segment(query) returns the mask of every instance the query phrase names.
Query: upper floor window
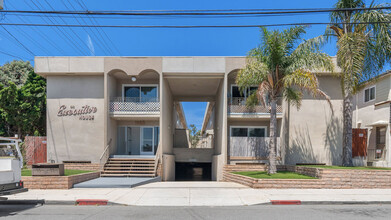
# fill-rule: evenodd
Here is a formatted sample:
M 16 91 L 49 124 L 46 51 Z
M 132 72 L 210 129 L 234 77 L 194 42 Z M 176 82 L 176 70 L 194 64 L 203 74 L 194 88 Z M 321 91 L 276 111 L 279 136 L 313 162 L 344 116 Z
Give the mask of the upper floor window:
M 368 102 L 374 100 L 375 100 L 375 88 L 374 86 L 372 87 L 368 88 L 364 90 L 364 102 Z
M 244 98 L 247 97 L 257 90 L 259 88 L 256 86 L 251 86 L 248 88 L 247 88 L 242 92 L 240 91 L 239 86 L 233 85 L 232 84 L 231 91 L 232 97 L 237 98 L 242 98 L 240 97 Z
M 231 137 L 266 137 L 266 127 L 231 127 Z
M 134 102 L 156 102 L 158 97 L 158 91 L 157 86 L 153 85 L 124 85 L 123 88 L 123 97 L 125 101 Z

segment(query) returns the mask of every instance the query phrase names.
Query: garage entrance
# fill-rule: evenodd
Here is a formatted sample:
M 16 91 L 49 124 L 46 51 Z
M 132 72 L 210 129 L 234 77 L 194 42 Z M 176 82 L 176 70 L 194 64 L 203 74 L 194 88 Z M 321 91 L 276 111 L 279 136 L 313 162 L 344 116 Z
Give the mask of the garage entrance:
M 210 163 L 203 163 L 183 162 L 176 162 L 175 167 L 175 180 L 178 181 L 211 181 L 212 179 L 212 168 L 211 170 L 212 164 Z

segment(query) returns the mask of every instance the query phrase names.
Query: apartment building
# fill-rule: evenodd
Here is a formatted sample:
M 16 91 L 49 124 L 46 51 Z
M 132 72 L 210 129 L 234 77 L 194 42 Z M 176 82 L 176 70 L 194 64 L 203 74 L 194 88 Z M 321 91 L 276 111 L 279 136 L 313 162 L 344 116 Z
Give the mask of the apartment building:
M 175 181 L 177 171 L 187 164 L 202 167 L 204 174 L 212 180 L 221 180 L 225 165 L 234 164 L 263 163 L 267 162 L 267 147 L 269 139 L 270 108 L 260 105 L 249 108 L 245 105 L 247 96 L 256 86 L 248 88 L 244 93 L 239 92 L 235 79 L 239 70 L 245 66 L 245 57 L 35 57 L 35 72 L 47 79 L 47 132 L 48 162 L 54 162 L 100 164 L 103 168 L 103 176 L 148 176 L 160 175 L 164 181 Z M 325 163 L 329 165 L 340 165 L 342 150 L 342 97 L 339 79 L 326 72 L 317 72 L 321 89 L 331 97 L 332 108 L 324 99 L 316 99 L 311 96 L 304 96 L 300 110 L 281 99 L 278 104 L 278 140 L 277 155 L 279 164 L 314 163 Z M 197 101 L 208 102 L 202 128 L 208 147 L 190 148 L 184 139 L 187 126 L 180 103 L 186 101 Z
M 353 140 L 357 146 L 356 154 L 354 155 L 354 162 L 358 165 L 365 165 L 385 167 L 391 167 L 391 159 L 390 144 L 391 140 L 390 135 L 391 111 L 391 72 L 389 71 L 364 83 L 354 98 L 353 127 Z

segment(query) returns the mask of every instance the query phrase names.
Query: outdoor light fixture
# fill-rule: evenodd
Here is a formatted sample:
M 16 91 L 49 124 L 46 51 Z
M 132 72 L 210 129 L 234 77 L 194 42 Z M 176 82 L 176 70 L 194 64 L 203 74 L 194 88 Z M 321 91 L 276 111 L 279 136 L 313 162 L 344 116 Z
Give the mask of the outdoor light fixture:
M 134 77 L 131 77 L 131 80 L 134 82 L 137 80 L 136 77 L 132 76 Z

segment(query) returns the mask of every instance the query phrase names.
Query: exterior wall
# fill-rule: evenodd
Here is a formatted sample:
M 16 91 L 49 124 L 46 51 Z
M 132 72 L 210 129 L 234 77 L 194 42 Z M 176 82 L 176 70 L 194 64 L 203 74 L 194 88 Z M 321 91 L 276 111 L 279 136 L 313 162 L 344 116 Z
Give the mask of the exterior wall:
M 173 151 L 175 155 L 175 162 L 188 162 L 207 163 L 211 163 L 214 152 L 214 150 L 212 149 L 207 149 L 187 148 L 174 148 Z
M 223 122 L 227 120 L 226 115 L 226 102 L 224 98 L 224 83 L 221 82 L 218 89 L 216 96 L 214 124 L 214 141 L 215 139 L 214 148 L 214 157 L 212 163 L 212 180 L 218 180 L 222 179 L 222 167 L 225 163 L 224 160 L 226 153 L 227 147 L 223 139 L 227 137 L 226 134 L 226 130 Z M 226 81 L 226 76 L 225 79 Z
M 354 97 L 353 104 L 354 108 L 353 115 L 353 128 L 361 128 L 368 129 L 367 138 L 368 141 L 367 146 L 368 149 L 376 149 L 376 126 L 371 125 L 377 122 L 384 122 L 389 124 L 381 125 L 378 126 L 387 126 L 386 133 L 386 156 L 385 161 L 380 161 L 373 164 L 375 166 L 382 166 L 391 167 L 391 154 L 390 150 L 391 144 L 390 128 L 391 116 L 391 110 L 389 101 L 391 100 L 391 75 L 387 75 L 389 76 L 382 77 L 372 83 L 368 84 L 359 91 Z M 376 86 L 375 100 L 364 102 L 364 90 L 373 86 Z
M 340 165 L 342 162 L 342 136 L 343 132 L 342 127 L 342 97 L 339 79 L 331 76 L 320 76 L 319 79 L 320 88 L 330 96 L 333 110 L 332 112 L 326 100 L 316 99 L 308 95 L 303 97 L 302 104 L 299 110 L 295 106 L 290 106 L 288 120 L 284 128 L 284 132 L 289 128 L 289 144 L 285 150 L 285 164 L 308 163 L 325 163 L 328 165 Z
M 374 84 L 376 85 L 375 100 L 377 102 L 379 102 L 391 100 L 391 74 L 388 74 L 390 75 L 381 78 Z M 364 91 L 363 89 L 362 92 Z
M 162 75 L 160 79 L 161 84 L 160 93 L 165 94 L 161 96 L 161 110 L 160 131 L 161 143 L 163 159 L 163 175 L 162 179 L 166 181 L 171 181 L 175 180 L 175 157 L 173 154 L 173 137 L 175 126 L 174 117 L 174 106 L 173 99 L 167 80 L 163 79 Z
M 111 140 L 110 153 L 110 154 L 114 154 L 117 150 L 117 130 L 118 124 L 117 126 L 117 121 L 113 119 L 107 115 L 106 117 L 107 123 L 107 139 L 105 144 Z M 116 78 L 106 74 L 105 76 L 107 80 L 107 84 L 106 99 L 105 104 L 106 102 L 106 106 L 109 106 L 110 98 L 108 97 L 112 97 L 112 94 L 114 94 L 116 90 L 117 84 L 118 86 Z M 106 108 L 106 112 L 110 111 L 108 110 L 110 109 Z
M 103 76 L 47 76 L 47 140 L 48 162 L 77 161 L 90 161 L 93 163 L 99 163 L 100 156 L 104 149 L 104 120 L 106 112 L 104 110 L 104 83 Z M 69 111 L 73 105 L 76 109 L 80 109 L 86 105 L 97 108 L 97 113 L 87 114 L 94 117 L 94 120 L 79 120 L 79 116 L 72 115 L 64 116 L 58 116 L 59 108 L 64 104 Z

